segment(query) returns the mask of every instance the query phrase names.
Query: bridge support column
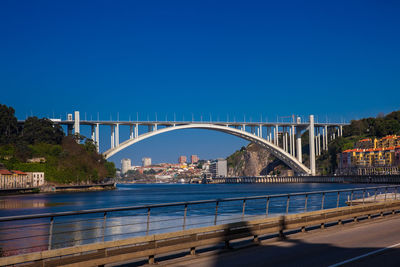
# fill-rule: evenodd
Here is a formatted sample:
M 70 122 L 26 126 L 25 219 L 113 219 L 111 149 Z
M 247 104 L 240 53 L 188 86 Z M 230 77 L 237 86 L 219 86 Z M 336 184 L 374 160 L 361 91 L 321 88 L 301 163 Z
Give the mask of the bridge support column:
M 80 116 L 79 111 L 75 111 L 74 114 L 74 134 L 80 134 Z
M 295 128 L 293 124 L 291 127 L 291 144 L 292 156 L 295 156 Z
M 324 150 L 324 151 L 328 149 L 326 148 L 325 143 L 325 130 L 323 127 L 322 132 L 322 150 Z
M 95 141 L 95 125 L 91 125 L 91 138 L 93 141 L 94 143 Z
M 325 149 L 328 150 L 328 128 L 326 124 L 325 127 Z
M 273 128 L 269 127 L 269 141 L 272 142 L 272 129 Z
M 301 134 L 301 130 L 302 129 L 298 128 L 296 130 L 296 138 L 297 154 L 297 158 L 299 162 L 302 162 L 302 151 Z
M 135 125 L 135 131 L 134 129 L 135 133 L 134 135 L 136 139 L 137 137 L 138 139 L 138 124 Z
M 341 125 L 339 126 L 340 132 L 340 136 L 343 136 L 343 126 Z
M 278 127 L 279 129 L 278 125 L 275 125 L 274 140 L 274 144 L 277 146 L 279 146 L 278 133 Z
M 133 125 L 130 125 L 130 139 L 133 139 L 134 138 Z
M 282 138 L 282 148 L 285 152 L 286 150 L 285 135 L 285 127 L 282 127 L 282 136 L 281 134 Z
M 320 133 L 318 133 L 317 138 L 317 142 L 318 146 L 317 150 L 318 152 L 318 156 L 322 155 L 321 154 L 321 138 L 319 137 L 321 137 Z
M 262 139 L 263 135 L 262 130 L 262 126 L 260 123 L 259 128 L 259 137 L 261 137 Z
M 70 136 L 72 135 L 73 129 L 73 125 L 68 124 L 67 127 L 67 135 Z
M 99 152 L 99 125 L 98 122 L 96 125 L 95 134 L 96 142 L 95 140 L 96 144 L 97 152 Z
M 285 134 L 285 138 L 286 148 L 286 152 L 290 153 L 289 152 L 289 132 L 286 131 Z
M 119 146 L 119 125 L 118 122 L 115 126 L 115 146 Z
M 311 175 L 313 175 L 313 177 L 316 173 L 315 156 L 314 130 L 314 116 L 312 115 L 310 115 L 309 120 L 309 143 L 310 159 L 310 163 Z
M 289 152 L 292 156 L 292 128 L 289 128 Z
M 114 148 L 115 146 L 115 126 L 113 125 L 109 126 L 111 127 L 111 148 Z

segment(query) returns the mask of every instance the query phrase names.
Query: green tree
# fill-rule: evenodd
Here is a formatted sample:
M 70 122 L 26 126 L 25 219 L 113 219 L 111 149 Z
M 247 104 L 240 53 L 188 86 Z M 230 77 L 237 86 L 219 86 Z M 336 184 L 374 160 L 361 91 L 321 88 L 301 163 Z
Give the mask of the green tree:
M 51 121 L 45 118 L 40 119 L 36 117 L 29 117 L 25 122 L 21 134 L 21 140 L 26 142 L 29 144 L 45 143 L 52 144 L 61 144 L 64 134 L 61 127 L 58 125 L 56 125 Z
M 5 105 L 0 104 L 0 145 L 3 144 L 10 144 L 15 142 L 17 138 L 18 134 L 18 123 L 17 119 L 14 114 L 15 114 L 15 110 L 11 107 L 8 107 Z

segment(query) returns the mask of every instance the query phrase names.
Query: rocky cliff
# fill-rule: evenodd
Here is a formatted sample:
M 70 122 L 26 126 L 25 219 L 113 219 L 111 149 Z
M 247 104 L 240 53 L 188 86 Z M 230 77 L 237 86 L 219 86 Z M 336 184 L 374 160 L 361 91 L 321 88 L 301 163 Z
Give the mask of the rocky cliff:
M 247 147 L 243 147 L 227 158 L 228 168 L 228 176 L 254 176 L 270 174 L 272 172 L 286 168 L 280 160 L 278 160 L 265 149 L 251 142 Z

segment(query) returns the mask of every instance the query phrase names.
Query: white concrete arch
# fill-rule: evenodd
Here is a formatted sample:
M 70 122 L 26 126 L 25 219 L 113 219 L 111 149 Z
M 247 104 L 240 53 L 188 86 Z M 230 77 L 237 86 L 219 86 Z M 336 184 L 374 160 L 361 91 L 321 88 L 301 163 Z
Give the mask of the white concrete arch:
M 311 174 L 310 169 L 300 162 L 294 157 L 279 147 L 268 141 L 251 133 L 230 127 L 220 125 L 208 124 L 198 124 L 195 123 L 191 124 L 187 124 L 170 127 L 163 128 L 158 130 L 145 133 L 133 139 L 130 139 L 120 144 L 116 147 L 112 148 L 108 150 L 103 153 L 104 157 L 107 159 L 122 150 L 138 142 L 156 135 L 168 132 L 177 130 L 190 129 L 204 129 L 218 131 L 233 135 L 255 143 L 265 148 L 275 156 L 284 162 L 298 174 Z

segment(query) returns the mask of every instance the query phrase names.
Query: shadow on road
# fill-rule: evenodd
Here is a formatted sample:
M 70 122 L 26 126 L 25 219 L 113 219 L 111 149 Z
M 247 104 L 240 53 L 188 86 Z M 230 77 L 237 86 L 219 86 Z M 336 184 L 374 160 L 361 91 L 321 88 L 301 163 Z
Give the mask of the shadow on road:
M 262 240 L 276 238 L 270 242 L 265 242 L 259 243 L 260 239 L 256 234 L 252 232 L 252 226 L 245 222 L 235 223 L 229 224 L 229 230 L 225 231 L 225 235 L 221 240 L 221 245 L 196 251 L 201 255 L 206 252 L 211 251 L 217 251 L 211 255 L 202 257 L 195 256 L 191 258 L 181 259 L 178 257 L 187 256 L 188 252 L 162 257 L 157 257 L 160 266 L 220 267 L 225 266 L 243 267 L 258 266 L 329 266 L 382 248 L 380 247 L 362 247 L 348 248 L 329 244 L 330 241 L 314 243 L 304 242 L 302 236 L 296 235 L 292 239 L 286 230 L 286 223 L 285 216 L 281 216 L 279 222 L 277 233 L 263 238 Z M 343 266 L 400 266 L 400 248 L 390 248 L 383 252 Z M 146 262 L 143 261 L 119 266 L 141 266 L 146 265 Z M 243 237 L 243 239 L 233 242 L 229 242 L 232 237 L 239 238 Z

